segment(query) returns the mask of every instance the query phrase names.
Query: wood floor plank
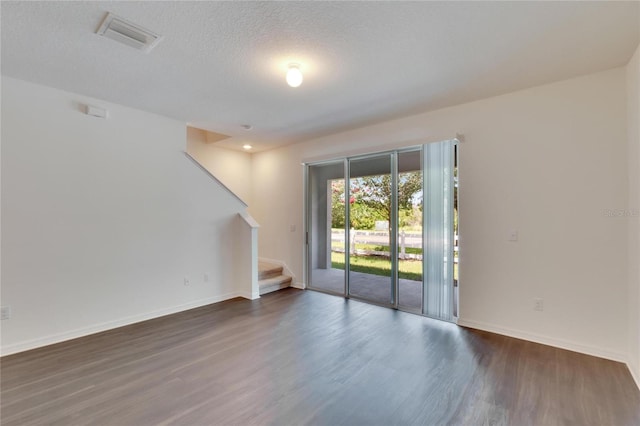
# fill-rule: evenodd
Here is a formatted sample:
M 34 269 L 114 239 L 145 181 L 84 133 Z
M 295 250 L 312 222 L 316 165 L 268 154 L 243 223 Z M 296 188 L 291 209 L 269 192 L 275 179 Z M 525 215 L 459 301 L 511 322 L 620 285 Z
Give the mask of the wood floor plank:
M 640 425 L 640 392 L 623 364 L 529 342 L 465 328 L 406 313 L 315 292 L 286 289 L 252 301 L 236 299 L 2 358 L 0 362 L 1 425 L 228 425 L 389 425 L 393 424 L 450 425 L 506 424 L 519 425 Z

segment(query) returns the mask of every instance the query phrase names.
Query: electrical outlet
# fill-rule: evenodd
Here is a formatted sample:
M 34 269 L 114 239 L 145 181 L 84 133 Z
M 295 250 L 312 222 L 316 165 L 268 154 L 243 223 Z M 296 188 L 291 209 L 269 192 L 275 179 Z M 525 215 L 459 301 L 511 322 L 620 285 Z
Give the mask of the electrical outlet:
M 513 242 L 517 242 L 518 240 L 518 231 L 516 230 L 510 230 L 509 233 L 508 237 L 508 241 Z
M 534 310 L 537 311 L 543 311 L 544 309 L 544 302 L 542 298 L 535 298 L 534 301 Z
M 0 308 L 0 320 L 6 320 L 11 318 L 11 307 L 9 306 L 4 306 Z
M 185 286 L 189 286 L 190 285 L 190 281 L 188 277 L 185 277 L 184 280 L 184 284 Z

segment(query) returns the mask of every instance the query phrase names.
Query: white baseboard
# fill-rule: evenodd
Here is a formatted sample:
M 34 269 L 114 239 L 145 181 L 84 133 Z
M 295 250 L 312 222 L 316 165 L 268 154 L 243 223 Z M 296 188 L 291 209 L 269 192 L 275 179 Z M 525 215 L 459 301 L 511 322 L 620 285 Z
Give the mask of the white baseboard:
M 211 304 L 231 299 L 237 297 L 245 297 L 244 295 L 236 293 L 229 293 L 221 295 L 198 300 L 184 304 L 128 317 L 112 321 L 105 322 L 61 333 L 54 334 L 40 338 L 28 340 L 4 346 L 0 350 L 0 356 L 4 356 L 42 347 L 89 335 L 156 318 Z
M 638 388 L 640 389 L 640 375 L 638 371 L 634 368 L 632 366 L 628 361 L 626 364 L 629 370 L 631 375 L 635 382 Z
M 254 300 L 260 298 L 260 296 L 259 292 L 249 292 L 243 291 L 238 293 L 238 297 L 241 297 L 250 300 Z
M 581 353 L 611 360 L 624 363 L 628 365 L 626 354 L 597 347 L 586 345 L 571 341 L 536 334 L 487 323 L 459 318 L 457 322 L 457 325 L 490 332 L 533 342 Z
M 302 290 L 306 289 L 306 285 L 305 283 L 297 282 L 293 282 L 290 286 L 298 289 L 302 289 Z

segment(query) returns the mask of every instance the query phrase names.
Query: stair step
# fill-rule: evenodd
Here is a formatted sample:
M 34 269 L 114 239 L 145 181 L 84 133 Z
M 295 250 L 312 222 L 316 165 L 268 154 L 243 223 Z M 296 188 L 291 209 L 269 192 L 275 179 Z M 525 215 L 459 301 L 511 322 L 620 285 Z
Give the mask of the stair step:
M 285 288 L 291 286 L 292 277 L 284 275 L 279 275 L 279 276 L 263 279 L 259 281 L 259 294 L 262 295 Z
M 277 277 L 282 275 L 283 271 L 283 267 L 279 265 L 261 261 L 258 261 L 258 268 L 259 271 L 258 276 L 258 280 L 263 280 Z

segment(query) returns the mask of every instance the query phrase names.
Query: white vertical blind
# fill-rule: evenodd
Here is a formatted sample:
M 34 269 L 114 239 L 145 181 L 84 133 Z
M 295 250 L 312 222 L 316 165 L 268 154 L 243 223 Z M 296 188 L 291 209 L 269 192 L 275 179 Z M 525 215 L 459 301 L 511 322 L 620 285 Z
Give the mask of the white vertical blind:
M 424 215 L 423 238 L 424 244 L 423 267 L 424 290 L 423 295 L 423 314 L 429 316 L 445 320 L 452 320 L 453 314 L 453 203 L 454 189 L 454 150 L 455 140 L 424 144 L 424 174 Z

